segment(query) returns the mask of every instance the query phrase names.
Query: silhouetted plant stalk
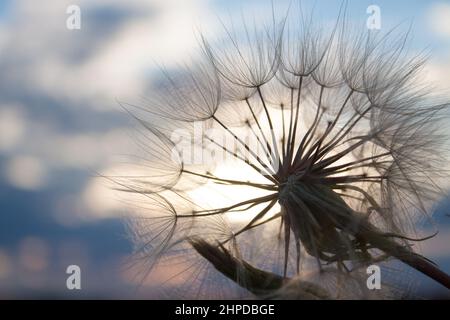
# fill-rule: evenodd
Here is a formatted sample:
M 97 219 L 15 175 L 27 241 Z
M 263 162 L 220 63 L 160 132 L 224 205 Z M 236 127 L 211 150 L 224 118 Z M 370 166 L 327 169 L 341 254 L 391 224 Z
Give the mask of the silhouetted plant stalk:
M 292 293 L 293 282 L 297 298 L 336 298 L 344 296 L 323 284 L 310 282 L 302 268 L 336 276 L 335 286 L 345 288 L 344 284 L 366 266 L 395 258 L 450 288 L 450 278 L 433 263 L 413 250 L 413 244 L 431 237 L 416 238 L 416 228 L 429 215 L 432 205 L 445 193 L 440 186 L 448 174 L 445 170 L 446 142 L 442 124 L 450 105 L 438 102 L 420 82 L 420 72 L 425 60 L 421 55 L 411 56 L 405 51 L 409 32 L 397 36 L 394 29 L 385 34 L 366 31 L 353 32 L 342 13 L 335 26 L 328 32 L 314 25 L 312 17 L 296 16 L 272 22 L 260 30 L 244 24 L 244 32 L 237 33 L 225 28 L 228 45 L 216 45 L 202 37 L 202 60 L 172 75 L 165 71 L 166 79 L 146 104 L 125 106 L 145 128 L 139 140 L 145 155 L 140 161 L 142 175 L 115 177 L 120 189 L 142 197 L 142 201 L 133 203 L 143 213 L 129 221 L 140 259 L 151 269 L 166 256 L 174 257 L 200 255 L 222 274 L 255 294 L 270 297 L 293 297 L 283 295 L 283 291 Z M 179 147 L 170 137 L 174 129 L 183 129 L 194 152 L 223 152 L 233 159 L 229 172 L 241 167 L 260 174 L 260 182 L 219 176 L 215 173 L 216 163 L 192 164 L 184 159 Z M 208 208 L 193 200 L 190 192 L 207 183 L 223 187 L 224 192 L 237 186 L 262 191 L 261 196 L 233 202 L 229 206 Z M 206 133 L 201 136 L 201 144 L 190 141 L 195 123 L 200 121 L 204 128 L 213 128 L 235 143 L 233 148 Z M 229 218 L 230 213 L 246 218 L 248 222 L 238 227 Z M 257 142 L 249 145 L 248 136 Z

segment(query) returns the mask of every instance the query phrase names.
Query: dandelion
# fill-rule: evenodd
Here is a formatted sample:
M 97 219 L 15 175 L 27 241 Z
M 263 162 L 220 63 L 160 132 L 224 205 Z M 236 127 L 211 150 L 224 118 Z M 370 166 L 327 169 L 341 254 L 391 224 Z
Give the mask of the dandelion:
M 412 56 L 407 52 L 408 33 L 397 35 L 394 29 L 383 35 L 372 31 L 354 33 L 347 24 L 343 13 L 329 31 L 315 26 L 311 17 L 275 20 L 261 29 L 244 24 L 242 34 L 225 28 L 227 45 L 218 45 L 202 37 L 202 60 L 172 75 L 165 71 L 165 81 L 145 104 L 125 106 L 145 128 L 141 146 L 146 155 L 139 160 L 145 174 L 116 179 L 121 189 L 135 194 L 140 200 L 132 200 L 138 215 L 129 220 L 136 246 L 137 259 L 151 269 L 158 265 L 168 270 L 183 259 L 191 261 L 177 275 L 192 272 L 182 280 L 196 290 L 205 289 L 208 280 L 204 270 L 241 287 L 260 297 L 318 299 L 343 298 L 368 298 L 363 268 L 373 264 L 387 264 L 387 260 L 399 260 L 450 289 L 450 278 L 432 262 L 415 251 L 414 243 L 431 238 L 418 236 L 420 225 L 429 219 L 433 204 L 444 194 L 446 141 L 442 124 L 450 104 L 439 102 L 419 79 L 425 60 L 423 55 Z M 194 151 L 209 155 L 209 161 L 192 164 L 171 137 L 171 131 L 181 128 Z M 192 139 L 197 123 L 203 129 L 199 140 Z M 215 193 L 224 194 L 228 202 L 213 203 L 217 198 Z M 226 155 L 226 161 L 218 161 L 217 154 Z

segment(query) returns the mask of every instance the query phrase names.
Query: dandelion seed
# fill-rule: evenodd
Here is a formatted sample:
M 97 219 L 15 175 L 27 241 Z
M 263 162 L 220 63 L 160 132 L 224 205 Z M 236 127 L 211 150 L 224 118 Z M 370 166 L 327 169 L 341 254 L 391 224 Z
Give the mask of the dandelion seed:
M 447 149 L 442 124 L 450 104 L 438 102 L 420 82 L 420 72 L 425 60 L 422 55 L 410 57 L 406 50 L 408 33 L 397 36 L 394 30 L 384 35 L 369 33 L 351 34 L 344 13 L 330 31 L 315 26 L 312 17 L 294 18 L 294 25 L 286 17 L 261 30 L 244 23 L 243 36 L 227 28 L 228 47 L 216 46 L 203 37 L 203 60 L 195 67 L 186 69 L 181 77 L 167 76 L 168 87 L 164 87 L 146 106 L 127 106 L 142 113 L 138 120 L 150 131 L 147 153 L 162 162 L 161 166 L 147 168 L 151 175 L 144 179 L 121 180 L 123 189 L 143 196 L 145 216 L 131 219 L 139 258 L 151 266 L 174 250 L 181 256 L 195 256 L 207 265 L 230 281 L 260 296 L 276 298 L 366 298 L 368 292 L 360 286 L 363 267 L 395 258 L 450 288 L 450 278 L 430 261 L 413 250 L 413 243 L 428 238 L 416 236 L 420 219 L 428 219 L 432 204 L 444 193 L 440 183 L 447 173 L 442 169 Z M 191 129 L 194 121 L 202 122 L 205 128 L 213 128 L 234 143 L 231 147 L 206 133 L 202 133 L 201 150 L 213 146 L 215 151 L 227 154 L 234 165 L 227 167 L 229 175 L 220 175 L 220 163 L 187 166 L 179 154 L 180 163 L 172 166 L 168 158 L 168 149 L 177 150 L 164 130 L 155 129 L 157 122 Z M 191 191 L 203 184 L 211 191 L 203 196 L 214 200 L 214 188 L 219 187 L 229 198 L 228 204 L 205 204 L 207 199 L 196 200 Z M 239 174 L 241 169 L 252 173 L 245 176 Z M 195 288 L 202 289 L 201 280 Z M 196 272 L 194 279 L 203 277 Z

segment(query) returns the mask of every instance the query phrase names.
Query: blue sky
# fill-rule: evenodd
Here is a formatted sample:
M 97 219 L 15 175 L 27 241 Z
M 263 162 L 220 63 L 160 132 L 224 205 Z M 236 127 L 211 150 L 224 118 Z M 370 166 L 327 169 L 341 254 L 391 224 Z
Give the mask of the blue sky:
M 77 1 L 82 11 L 82 29 L 69 31 L 65 28 L 66 7 L 74 1 L 0 1 L 0 280 L 0 297 L 51 296 L 78 297 L 154 297 L 159 295 L 151 286 L 137 293 L 122 267 L 132 249 L 121 219 L 125 209 L 116 203 L 102 181 L 94 177 L 95 172 L 108 172 L 118 155 L 134 152 L 129 133 L 134 129 L 130 119 L 119 109 L 116 99 L 131 99 L 145 93 L 157 79 L 154 73 L 154 61 L 162 61 L 171 68 L 186 55 L 196 52 L 197 40 L 194 31 L 198 24 L 221 37 L 216 15 L 239 15 L 241 11 L 270 9 L 270 1 L 145 0 L 119 1 Z M 382 27 L 387 29 L 401 22 L 414 22 L 412 50 L 431 49 L 430 76 L 443 90 L 450 89 L 450 1 L 349 1 L 349 17 L 363 23 L 367 17 L 366 7 L 376 3 L 381 9 Z M 68 292 L 65 287 L 65 267 L 67 263 L 78 264 L 86 271 L 86 285 L 81 293 Z M 316 10 L 325 21 L 334 19 L 341 1 L 317 1 Z M 444 235 L 437 237 L 436 246 L 450 239 L 449 222 L 443 217 L 447 203 L 437 211 L 438 220 L 444 225 Z M 450 251 L 434 258 L 450 272 Z M 438 289 L 424 279 L 429 289 Z M 276 1 L 277 6 L 283 7 L 282 1 Z

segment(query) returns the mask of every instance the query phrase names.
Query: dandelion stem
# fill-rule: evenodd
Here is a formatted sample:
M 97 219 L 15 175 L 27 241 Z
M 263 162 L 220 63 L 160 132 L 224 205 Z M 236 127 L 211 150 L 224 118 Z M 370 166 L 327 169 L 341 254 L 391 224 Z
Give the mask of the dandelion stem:
M 222 182 L 227 183 L 234 185 L 244 185 L 262 189 L 274 191 L 278 189 L 275 186 L 271 185 L 267 185 L 249 182 L 245 181 L 228 179 L 224 179 L 216 177 L 211 175 L 203 174 L 198 173 L 183 169 L 183 172 L 189 174 L 209 179 Z
M 315 169 L 322 169 L 337 161 L 352 151 L 359 147 L 365 143 L 370 139 L 367 138 L 362 140 L 361 140 L 353 145 L 335 155 L 325 159 L 319 162 L 315 165 Z
M 205 210 L 201 211 L 193 211 L 193 214 L 188 214 L 190 215 L 185 214 L 177 215 L 177 217 L 191 217 L 208 216 L 220 214 L 245 205 L 248 204 L 258 203 L 262 203 L 273 200 L 273 199 L 277 198 L 278 194 L 274 193 L 269 195 L 261 197 L 255 198 L 240 202 L 236 204 L 226 207 L 218 209 Z M 201 212 L 209 212 L 207 213 L 197 214 Z
M 352 119 L 349 119 L 346 124 L 342 127 L 332 140 L 326 145 L 324 147 L 322 152 L 321 153 L 320 157 L 324 156 L 327 153 L 337 145 L 353 128 L 368 112 L 372 109 L 373 105 L 371 105 L 359 115 L 353 123 L 351 123 Z M 339 134 L 344 130 L 346 131 L 339 136 Z
M 354 92 L 354 91 L 352 88 L 349 93 L 343 103 L 333 121 L 329 129 L 324 135 L 325 136 L 329 134 L 334 128 L 336 125 L 341 115 L 347 104 Z
M 239 231 L 236 233 L 239 234 L 248 230 L 252 228 L 255 222 L 256 222 L 264 217 L 268 212 L 275 204 L 277 200 L 278 199 L 274 199 L 262 210 L 244 227 Z
M 269 146 L 265 146 L 263 142 L 259 136 L 256 132 L 254 128 L 250 123 L 251 122 L 247 121 L 246 124 L 250 131 L 256 139 L 258 143 L 262 148 L 264 151 L 266 156 L 266 160 L 271 161 L 271 151 L 270 151 L 266 148 Z
M 286 152 L 286 148 L 285 144 L 286 140 L 285 123 L 285 108 L 283 103 L 280 104 L 282 119 L 282 157 L 283 161 L 285 160 Z
M 261 126 L 255 114 L 248 98 L 245 99 L 245 100 L 248 107 L 257 126 L 263 138 L 266 145 L 265 149 L 266 153 L 268 153 L 270 156 L 272 153 L 272 151 L 269 143 L 266 137 L 265 136 Z M 255 135 L 256 136 L 258 141 L 260 141 L 259 136 L 256 135 L 256 132 Z
M 257 227 L 265 224 L 269 222 L 277 219 L 281 217 L 282 217 L 281 212 L 280 212 L 268 218 L 267 219 L 260 222 L 252 225 L 250 226 L 245 230 L 243 230 L 243 229 L 235 233 L 234 234 L 233 236 L 235 237 L 241 234 L 246 231 Z
M 282 167 L 284 171 L 287 167 L 289 163 L 289 161 L 287 157 L 290 153 L 291 151 L 291 143 L 293 126 L 294 108 L 293 102 L 294 98 L 294 88 L 290 88 L 290 107 L 291 105 L 290 112 L 290 118 L 289 123 L 288 138 L 286 143 L 287 145 L 287 153 L 285 156 L 286 159 L 283 159 L 284 166 Z
M 290 143 L 290 152 L 288 152 L 288 164 L 290 165 L 293 158 L 293 151 L 295 147 L 295 140 L 299 115 L 299 111 L 301 95 L 302 88 L 303 76 L 300 76 L 299 81 L 299 87 L 298 91 L 296 108 L 294 125 Z
M 450 276 L 441 270 L 435 265 L 425 258 L 420 255 L 413 252 L 407 247 L 401 245 L 384 236 L 378 232 L 371 231 L 367 231 L 362 234 L 365 238 L 369 239 L 372 244 L 379 249 L 394 257 L 438 282 L 450 290 Z
M 273 165 L 275 165 L 277 161 L 281 168 L 281 160 L 278 151 L 278 144 L 275 135 L 273 124 L 265 101 L 262 94 L 260 86 L 258 86 L 257 89 L 258 94 L 263 105 L 264 110 L 268 121 L 271 134 L 273 147 L 274 149 L 275 150 L 271 151 L 272 161 Z
M 270 168 L 266 165 L 265 165 L 257 154 L 255 154 L 253 150 L 251 150 L 249 146 L 244 142 L 234 133 L 222 122 L 215 116 L 211 117 L 217 122 L 228 132 L 232 135 L 234 139 L 244 146 L 244 147 L 263 167 L 268 173 L 270 172 Z
M 298 149 L 297 150 L 296 155 L 294 159 L 294 166 L 303 153 L 304 147 L 305 149 L 308 143 L 309 143 L 309 139 L 310 135 L 313 136 L 317 126 L 320 120 L 319 116 L 321 109 L 322 97 L 325 86 L 321 86 L 320 89 L 319 100 L 317 106 L 316 113 L 313 121 L 311 125 L 308 129 L 306 133 L 303 137 L 300 144 Z M 307 141 L 308 139 L 308 141 L 305 146 L 305 142 Z
M 219 147 L 223 150 L 237 159 L 240 160 L 251 167 L 252 168 L 259 173 L 263 172 L 265 170 L 258 167 L 247 159 L 245 159 L 237 154 L 237 152 L 233 152 L 224 146 L 218 143 L 213 139 L 209 137 L 204 137 L 214 144 Z M 273 183 L 276 184 L 277 182 L 271 175 L 267 174 L 265 174 L 261 175 Z
M 369 166 L 368 164 L 364 164 L 364 162 L 369 161 L 375 160 L 379 158 L 385 157 L 391 155 L 391 152 L 387 152 L 381 154 L 369 157 L 368 157 L 358 160 L 346 163 L 342 165 L 331 167 L 321 170 L 320 173 L 322 175 L 327 175 L 332 174 L 339 173 L 355 169 L 360 167 L 364 167 Z M 384 162 L 377 162 L 379 164 Z

